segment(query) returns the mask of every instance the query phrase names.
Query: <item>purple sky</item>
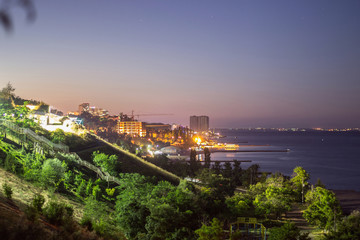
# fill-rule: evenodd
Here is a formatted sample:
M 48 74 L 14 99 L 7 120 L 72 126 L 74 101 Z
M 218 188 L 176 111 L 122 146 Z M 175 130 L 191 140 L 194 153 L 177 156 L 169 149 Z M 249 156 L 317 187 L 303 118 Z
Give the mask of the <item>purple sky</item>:
M 130 0 L 76 0 L 39 0 L 35 2 L 38 16 L 33 24 L 26 23 L 22 9 L 12 9 L 16 30 L 10 35 L 0 28 L 0 88 L 10 81 L 16 89 L 16 95 L 44 101 L 64 111 L 76 110 L 79 103 L 86 102 L 108 109 L 112 114 L 125 113 L 172 113 L 172 116 L 155 116 L 140 119 L 156 122 L 180 123 L 189 125 L 189 115 L 209 115 L 211 127 L 359 127 L 360 111 L 360 0 L 337 1 L 325 0 L 284 1 L 230 0 L 225 1 L 197 0 L 146 0 L 142 1 Z

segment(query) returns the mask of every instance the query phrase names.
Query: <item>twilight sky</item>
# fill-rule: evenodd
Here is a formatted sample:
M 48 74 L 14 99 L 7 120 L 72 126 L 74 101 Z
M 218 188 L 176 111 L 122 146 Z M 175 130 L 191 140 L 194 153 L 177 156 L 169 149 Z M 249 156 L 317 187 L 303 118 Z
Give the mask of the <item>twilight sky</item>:
M 10 81 L 16 89 L 16 95 L 44 101 L 64 111 L 77 110 L 77 106 L 84 101 L 108 109 L 112 114 L 125 113 L 172 113 L 172 116 L 157 116 L 139 118 L 146 121 L 189 124 L 189 115 L 209 115 L 211 127 L 360 127 L 360 0 L 306 0 L 302 1 L 254 0 L 169 0 L 109 0 L 105 1 L 95 0 L 35 0 L 38 17 L 34 23 L 29 24 L 22 9 L 11 9 L 15 22 L 15 31 L 9 35 L 0 27 L 0 88 Z

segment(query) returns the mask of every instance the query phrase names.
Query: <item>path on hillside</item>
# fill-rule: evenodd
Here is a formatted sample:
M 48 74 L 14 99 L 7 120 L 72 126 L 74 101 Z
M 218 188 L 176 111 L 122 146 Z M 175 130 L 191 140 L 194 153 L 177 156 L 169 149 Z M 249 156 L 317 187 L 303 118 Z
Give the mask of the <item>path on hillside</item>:
M 181 178 L 178 176 L 166 170 L 159 167 L 154 164 L 143 159 L 132 153 L 127 151 L 116 145 L 111 143 L 100 137 L 94 134 L 89 132 L 89 133 L 101 142 L 112 148 L 114 150 L 128 157 L 132 160 L 133 163 L 138 165 L 138 167 L 145 167 L 152 170 L 153 171 L 159 175 L 163 176 L 166 180 L 177 184 L 180 182 Z
M 309 233 L 308 237 L 309 236 L 312 239 L 316 240 L 321 239 L 321 233 L 320 236 L 317 228 L 310 225 L 303 217 L 303 207 L 301 204 L 297 203 L 298 204 L 294 204 L 292 210 L 286 213 L 286 215 L 281 219 L 284 221 L 289 221 L 293 223 L 300 229 L 301 233 Z
M 290 221 L 296 225 L 299 229 L 304 230 L 309 230 L 313 228 L 309 226 L 307 222 L 303 217 L 302 215 L 303 213 L 299 205 L 297 204 L 295 205 L 294 205 L 292 210 L 286 213 L 286 214 L 283 218 L 283 220 L 288 221 Z

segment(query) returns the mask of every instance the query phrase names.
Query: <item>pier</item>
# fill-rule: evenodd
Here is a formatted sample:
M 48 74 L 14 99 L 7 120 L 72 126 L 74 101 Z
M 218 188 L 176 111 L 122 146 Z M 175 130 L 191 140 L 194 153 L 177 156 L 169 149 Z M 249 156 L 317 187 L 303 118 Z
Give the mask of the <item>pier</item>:
M 271 150 L 227 150 L 223 149 L 215 150 L 210 149 L 211 154 L 212 153 L 219 152 L 289 152 L 290 150 L 291 149 L 287 149 Z M 198 151 L 200 152 L 196 152 L 198 153 L 202 153 L 205 151 Z
M 234 162 L 236 161 L 241 163 L 244 162 L 252 162 L 252 160 L 213 160 L 209 161 L 211 163 L 218 162 L 222 163 L 227 162 Z M 202 163 L 206 163 L 205 162 L 204 160 L 202 160 L 198 162 Z M 185 160 L 186 162 L 190 162 L 190 160 Z
M 243 152 L 259 152 L 263 153 L 280 152 L 288 152 L 291 150 L 289 149 L 284 149 L 266 150 L 243 150 L 235 149 L 237 150 L 231 149 L 232 150 L 220 149 L 209 149 L 210 151 L 210 153 L 222 152 L 226 153 Z M 204 150 L 200 150 L 202 151 L 196 151 L 197 154 L 204 154 Z

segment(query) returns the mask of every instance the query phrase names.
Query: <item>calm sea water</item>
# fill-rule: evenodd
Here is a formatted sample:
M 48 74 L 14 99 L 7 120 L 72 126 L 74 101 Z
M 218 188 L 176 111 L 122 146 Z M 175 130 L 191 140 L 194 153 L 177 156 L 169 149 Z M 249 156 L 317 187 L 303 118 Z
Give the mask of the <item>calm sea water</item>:
M 279 150 L 290 149 L 290 152 L 246 153 L 213 153 L 210 157 L 214 160 L 252 160 L 252 163 L 242 163 L 242 167 L 246 168 L 252 164 L 260 164 L 260 171 L 279 172 L 291 176 L 293 169 L 297 166 L 302 166 L 311 176 L 310 182 L 315 183 L 319 177 L 328 189 L 347 189 L 360 191 L 360 133 L 342 133 L 332 134 L 324 132 L 320 133 L 301 132 L 293 133 L 244 132 L 233 130 L 221 130 L 220 133 L 228 137 L 218 140 L 222 142 L 235 143 L 241 145 L 240 149 L 244 149 L 249 150 L 253 149 L 270 150 Z M 263 145 L 261 146 L 252 146 L 254 145 Z

